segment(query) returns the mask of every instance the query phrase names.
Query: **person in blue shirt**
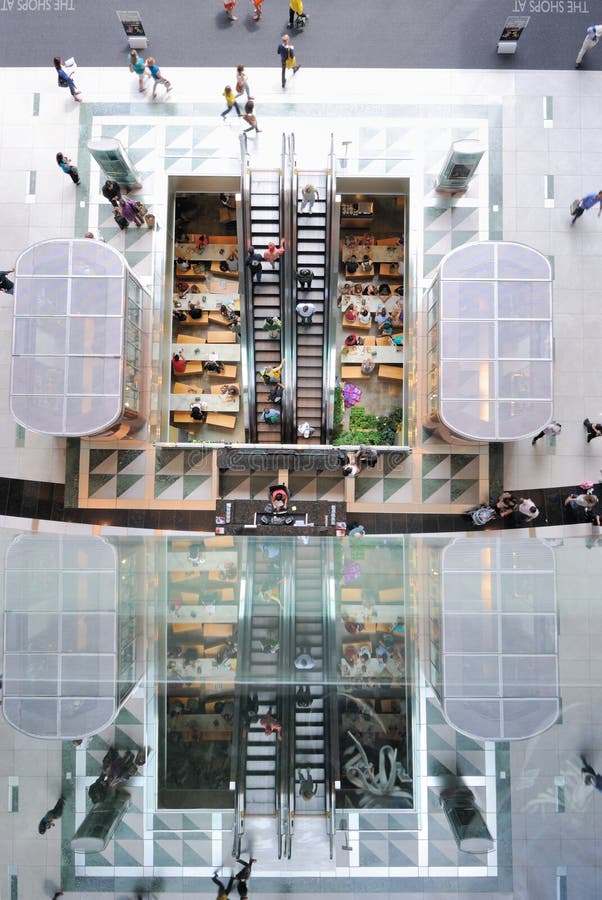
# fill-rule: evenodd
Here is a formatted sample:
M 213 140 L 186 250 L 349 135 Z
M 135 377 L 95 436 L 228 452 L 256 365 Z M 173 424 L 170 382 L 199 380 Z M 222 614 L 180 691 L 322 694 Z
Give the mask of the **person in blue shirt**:
M 163 84 L 168 94 L 172 90 L 172 86 L 168 79 L 163 76 L 158 65 L 153 57 L 148 57 L 145 61 L 146 68 L 152 78 L 154 83 L 153 86 L 152 98 L 154 99 L 156 95 L 157 84 Z
M 590 209 L 597 204 L 599 204 L 598 218 L 602 212 L 602 189 L 595 194 L 593 193 L 587 195 L 580 199 L 579 204 L 573 216 L 572 225 L 586 210 Z
M 590 25 L 587 29 L 585 38 L 576 59 L 575 68 L 580 68 L 585 53 L 596 45 L 602 35 L 602 25 Z

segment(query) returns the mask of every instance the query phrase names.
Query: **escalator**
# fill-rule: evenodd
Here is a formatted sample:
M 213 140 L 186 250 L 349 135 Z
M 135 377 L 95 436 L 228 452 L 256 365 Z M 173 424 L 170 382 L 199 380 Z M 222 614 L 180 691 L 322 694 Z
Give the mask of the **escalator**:
M 328 341 L 328 302 L 329 238 L 330 231 L 328 197 L 330 175 L 328 171 L 301 171 L 294 172 L 293 196 L 299 198 L 305 185 L 310 184 L 314 186 L 318 194 L 310 216 L 308 209 L 300 213 L 301 203 L 297 198 L 293 219 L 293 236 L 295 243 L 295 253 L 293 306 L 305 303 L 315 307 L 311 325 L 303 325 L 300 316 L 295 316 L 296 368 L 295 416 L 297 425 L 307 422 L 314 430 L 310 438 L 296 438 L 306 443 L 321 444 L 325 439 L 323 432 L 325 399 L 323 393 L 323 376 L 324 354 Z M 309 270 L 313 275 L 309 289 L 301 288 L 295 275 L 301 270 Z
M 254 371 L 250 372 L 250 380 L 255 383 L 254 397 L 249 394 L 249 399 L 254 401 L 254 407 L 250 411 L 250 441 L 262 443 L 280 443 L 282 438 L 282 424 L 269 424 L 261 420 L 261 412 L 275 405 L 267 401 L 271 387 L 264 384 L 258 374 L 259 370 L 267 366 L 276 366 L 282 358 L 281 337 L 274 339 L 262 328 L 267 317 L 282 319 L 282 260 L 276 262 L 274 270 L 269 263 L 264 263 L 261 282 L 253 282 L 248 268 L 245 277 L 247 305 L 246 310 L 248 326 L 247 334 L 252 340 L 253 352 L 249 354 L 249 366 L 254 365 Z M 281 211 L 282 177 L 280 170 L 253 170 L 248 171 L 248 194 L 246 246 L 252 245 L 257 253 L 263 255 L 270 240 L 277 244 L 281 236 Z

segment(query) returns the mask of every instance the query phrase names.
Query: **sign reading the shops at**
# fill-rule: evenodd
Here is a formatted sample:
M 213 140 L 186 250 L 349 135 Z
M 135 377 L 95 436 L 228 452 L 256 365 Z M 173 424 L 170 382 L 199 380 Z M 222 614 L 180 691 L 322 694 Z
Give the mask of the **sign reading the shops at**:
M 138 11 L 116 11 L 117 15 L 123 26 L 125 33 L 128 38 L 137 37 L 144 37 L 145 33 L 140 14 Z
M 506 19 L 499 41 L 518 41 L 522 33 L 526 27 L 530 19 L 530 16 L 511 16 Z

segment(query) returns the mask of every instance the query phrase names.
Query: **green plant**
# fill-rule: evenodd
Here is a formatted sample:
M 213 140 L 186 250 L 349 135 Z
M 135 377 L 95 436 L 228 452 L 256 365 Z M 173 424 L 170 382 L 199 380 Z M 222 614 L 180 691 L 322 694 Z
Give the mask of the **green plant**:
M 361 406 L 354 406 L 350 412 L 350 426 L 351 430 L 366 430 L 375 429 L 377 425 L 377 417 L 374 415 L 366 412 L 365 408 Z
M 377 443 L 383 445 L 392 445 L 395 443 L 398 424 L 403 421 L 403 409 L 400 407 L 393 410 L 389 415 L 378 417 L 377 426 L 378 439 Z

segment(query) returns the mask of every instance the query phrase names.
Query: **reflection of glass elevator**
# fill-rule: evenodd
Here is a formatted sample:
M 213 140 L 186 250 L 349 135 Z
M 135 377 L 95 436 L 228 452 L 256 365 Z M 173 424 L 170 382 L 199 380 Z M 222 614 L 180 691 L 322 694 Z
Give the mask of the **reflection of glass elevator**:
M 534 736 L 556 723 L 559 711 L 556 586 L 554 551 L 543 542 L 484 535 L 478 540 L 458 538 L 437 553 L 437 577 L 430 594 L 430 680 L 439 698 L 445 718 L 457 730 L 478 740 L 518 740 Z
M 116 540 L 114 544 L 100 537 L 30 534 L 17 536 L 9 545 L 5 555 L 5 578 L 3 713 L 7 721 L 16 729 L 34 737 L 72 739 L 94 734 L 110 725 L 142 675 L 144 661 L 144 623 L 140 616 L 138 600 L 143 594 L 141 542 L 130 539 Z

